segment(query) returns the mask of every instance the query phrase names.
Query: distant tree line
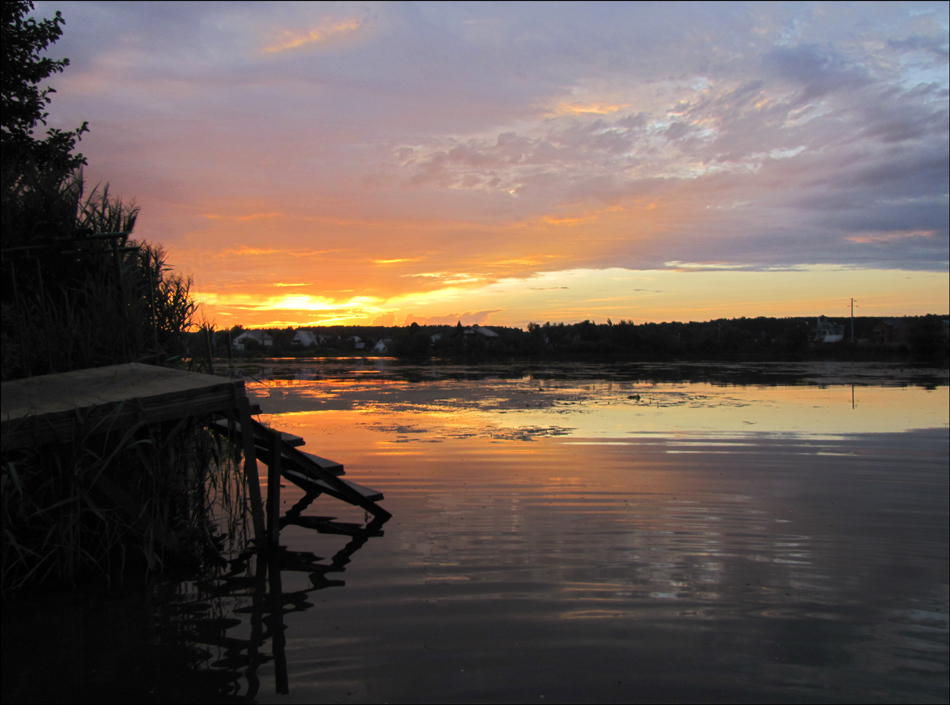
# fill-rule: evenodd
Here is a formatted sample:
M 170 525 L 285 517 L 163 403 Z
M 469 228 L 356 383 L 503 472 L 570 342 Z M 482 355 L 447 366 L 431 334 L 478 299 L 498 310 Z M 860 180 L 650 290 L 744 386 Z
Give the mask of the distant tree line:
M 843 340 L 825 343 L 819 336 L 818 318 L 739 318 L 694 322 L 635 323 L 625 320 L 600 324 L 587 320 L 577 323 L 530 323 L 526 329 L 500 326 L 478 327 L 413 325 L 405 327 L 359 326 L 294 327 L 265 329 L 273 343 L 266 348 L 252 341 L 243 352 L 229 348 L 229 341 L 235 341 L 245 329 L 240 326 L 216 332 L 211 341 L 214 357 L 230 355 L 237 357 L 382 355 L 400 357 L 430 357 L 471 359 L 509 357 L 614 358 L 645 361 L 686 360 L 787 361 L 823 359 L 860 360 L 895 360 L 919 358 L 948 361 L 948 316 L 930 315 L 895 319 L 855 317 L 853 343 L 850 319 L 835 319 L 839 331 L 844 330 Z M 295 344 L 294 339 L 299 330 L 312 331 L 320 341 L 309 345 Z M 198 334 L 189 341 L 194 354 L 210 344 Z M 382 353 L 374 347 L 378 341 L 384 341 Z

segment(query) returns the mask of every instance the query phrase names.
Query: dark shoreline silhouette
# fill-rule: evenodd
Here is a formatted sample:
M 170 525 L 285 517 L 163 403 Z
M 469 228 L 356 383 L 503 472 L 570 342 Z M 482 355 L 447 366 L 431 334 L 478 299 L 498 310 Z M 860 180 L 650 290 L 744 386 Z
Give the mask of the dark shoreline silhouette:
M 895 318 L 859 317 L 851 319 L 799 318 L 745 318 L 683 323 L 619 323 L 529 324 L 528 330 L 499 326 L 425 326 L 414 324 L 402 327 L 362 326 L 338 326 L 248 330 L 239 326 L 215 332 L 211 354 L 219 358 L 383 356 L 405 358 L 436 358 L 472 361 L 517 358 L 590 361 L 615 360 L 642 362 L 793 362 L 816 361 L 881 362 L 921 361 L 946 368 L 950 359 L 950 317 L 941 315 Z M 208 342 L 196 333 L 188 345 L 196 356 L 204 355 Z M 248 336 L 249 331 L 261 340 Z

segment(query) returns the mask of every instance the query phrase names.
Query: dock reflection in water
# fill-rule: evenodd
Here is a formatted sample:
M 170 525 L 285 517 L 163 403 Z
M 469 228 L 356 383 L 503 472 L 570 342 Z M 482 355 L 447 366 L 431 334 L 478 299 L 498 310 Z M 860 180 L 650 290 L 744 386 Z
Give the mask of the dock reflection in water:
M 337 521 L 332 517 L 303 515 L 315 496 L 305 495 L 281 519 L 282 528 L 291 524 L 304 527 L 318 534 L 347 537 L 347 543 L 327 560 L 307 551 L 290 550 L 284 545 L 271 552 L 246 552 L 228 563 L 225 570 L 192 583 L 185 583 L 159 601 L 159 622 L 166 631 L 165 639 L 180 649 L 190 649 L 195 656 L 192 667 L 204 670 L 208 681 L 214 683 L 216 696 L 255 699 L 260 691 L 259 668 L 269 663 L 274 693 L 286 695 L 289 691 L 286 654 L 286 617 L 311 608 L 314 593 L 327 588 L 345 586 L 345 581 L 334 575 L 343 572 L 353 556 L 370 538 L 383 536 L 382 526 L 388 518 L 374 518 L 367 524 Z M 305 574 L 309 583 L 306 587 L 288 588 L 284 586 L 284 574 Z M 247 635 L 237 635 L 243 629 Z
M 327 588 L 345 586 L 341 576 L 354 555 L 371 539 L 382 536 L 387 517 L 374 517 L 364 524 L 305 513 L 315 496 L 305 495 L 281 517 L 281 526 L 304 527 L 313 544 L 317 536 L 346 542 L 327 559 L 282 545 L 272 552 L 245 551 L 230 561 L 211 561 L 196 579 L 179 582 L 163 578 L 144 593 L 134 591 L 107 598 L 97 594 L 40 595 L 4 605 L 3 702 L 253 702 L 261 693 L 260 669 L 267 670 L 266 687 L 277 695 L 289 693 L 285 630 L 293 616 L 313 607 L 314 595 Z

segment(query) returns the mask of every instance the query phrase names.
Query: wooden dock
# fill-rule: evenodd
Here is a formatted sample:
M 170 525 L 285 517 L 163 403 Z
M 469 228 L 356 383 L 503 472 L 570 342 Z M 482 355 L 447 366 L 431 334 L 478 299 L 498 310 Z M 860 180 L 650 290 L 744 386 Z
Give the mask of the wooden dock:
M 4 450 L 70 440 L 98 430 L 125 428 L 139 422 L 150 423 L 237 409 L 241 398 L 246 398 L 244 381 L 137 363 L 130 363 L 29 378 L 2 383 L 0 398 L 0 432 Z
M 4 382 L 0 387 L 0 436 L 3 451 L 66 441 L 134 426 L 190 417 L 204 417 L 212 430 L 241 438 L 256 533 L 260 543 L 266 533 L 268 543 L 276 545 L 278 539 L 280 478 L 284 477 L 314 496 L 324 493 L 365 509 L 379 519 L 391 515 L 376 504 L 384 495 L 341 478 L 343 465 L 299 450 L 303 439 L 271 429 L 254 420 L 243 380 L 135 363 L 131 363 Z M 268 503 L 266 532 L 257 462 L 259 458 L 268 465 Z

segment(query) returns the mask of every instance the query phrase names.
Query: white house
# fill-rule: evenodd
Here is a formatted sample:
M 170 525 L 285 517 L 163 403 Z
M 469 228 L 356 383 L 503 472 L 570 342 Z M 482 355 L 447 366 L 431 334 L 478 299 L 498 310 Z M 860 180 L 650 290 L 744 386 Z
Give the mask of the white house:
M 301 329 L 297 331 L 293 339 L 292 344 L 293 346 L 306 347 L 319 345 L 320 339 L 313 331 Z
M 463 334 L 467 336 L 479 336 L 490 339 L 499 338 L 498 334 L 494 331 L 488 328 L 483 327 L 473 323 L 472 325 L 463 329 Z
M 386 354 L 392 349 L 393 345 L 392 339 L 385 338 L 378 341 L 373 348 L 373 352 L 380 354 Z
M 274 343 L 272 336 L 265 331 L 261 330 L 246 330 L 233 340 L 233 348 L 236 350 L 245 350 L 247 345 L 251 341 L 255 341 L 262 347 L 272 347 Z
M 842 341 L 845 334 L 844 325 L 840 324 L 836 324 L 827 319 L 823 316 L 819 316 L 816 331 L 816 340 L 826 343 L 833 343 Z

